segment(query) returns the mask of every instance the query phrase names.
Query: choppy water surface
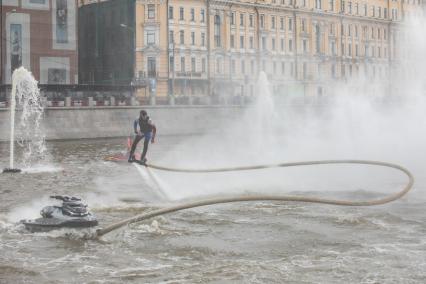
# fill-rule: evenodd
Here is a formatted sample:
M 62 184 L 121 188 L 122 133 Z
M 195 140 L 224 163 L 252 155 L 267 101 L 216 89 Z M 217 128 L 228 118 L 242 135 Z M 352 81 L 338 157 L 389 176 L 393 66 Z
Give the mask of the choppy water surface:
M 161 198 L 157 191 L 151 188 L 132 165 L 102 161 L 103 156 L 123 150 L 123 139 L 58 142 L 49 142 L 47 146 L 52 158 L 49 165 L 16 175 L 0 175 L 0 283 L 224 283 L 424 283 L 426 278 L 426 202 L 421 193 L 424 185 L 420 182 L 408 197 L 389 205 L 367 208 L 356 208 L 309 204 L 260 202 L 220 205 L 179 212 L 163 216 L 116 231 L 99 240 L 83 240 L 84 231 L 66 230 L 32 234 L 13 222 L 31 216 L 36 217 L 50 194 L 76 195 L 85 198 L 92 210 L 98 217 L 102 226 L 170 202 Z M 153 161 L 183 138 L 171 137 L 160 137 L 161 143 L 151 148 L 150 157 Z M 0 165 L 8 166 L 7 144 L 0 144 Z M 368 198 L 376 195 L 356 191 L 341 193 L 341 197 L 362 196 Z

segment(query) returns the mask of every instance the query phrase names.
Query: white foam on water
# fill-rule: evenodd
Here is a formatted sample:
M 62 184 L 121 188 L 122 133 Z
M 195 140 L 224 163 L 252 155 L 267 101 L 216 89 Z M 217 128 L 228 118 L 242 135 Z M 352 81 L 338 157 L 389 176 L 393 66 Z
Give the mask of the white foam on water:
M 36 173 L 51 173 L 60 172 L 64 170 L 61 166 L 59 166 L 51 164 L 46 164 L 48 165 L 37 165 L 27 168 L 22 168 L 22 172 L 25 173 L 33 174 Z
M 60 201 L 56 202 L 51 199 L 47 195 L 37 199 L 35 199 L 28 203 L 21 206 L 16 207 L 10 211 L 7 215 L 7 220 L 12 223 L 16 223 L 24 219 L 32 219 L 39 218 L 41 217 L 40 212 L 40 210 L 44 207 L 48 205 L 52 205 L 53 204 L 60 205 Z

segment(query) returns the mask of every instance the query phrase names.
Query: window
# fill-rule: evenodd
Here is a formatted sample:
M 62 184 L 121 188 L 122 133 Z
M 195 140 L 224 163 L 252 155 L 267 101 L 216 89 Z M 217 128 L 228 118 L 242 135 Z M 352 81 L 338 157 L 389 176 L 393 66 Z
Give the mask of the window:
M 240 26 L 244 26 L 244 14 L 241 13 L 240 16 Z
M 280 29 L 283 30 L 284 30 L 284 19 L 282 16 L 280 19 Z
M 235 47 L 235 44 L 234 35 L 231 35 L 230 38 L 230 47 L 233 48 Z
M 264 14 L 260 15 L 260 27 L 263 28 L 264 28 L 264 15 L 262 15 Z
M 250 36 L 249 40 L 250 48 L 250 49 L 254 49 L 254 40 L 253 36 Z
M 305 61 L 303 64 L 303 71 L 302 69 L 303 73 L 303 79 L 307 79 L 307 64 Z
M 275 20 L 276 20 L 275 16 L 272 16 L 271 19 L 271 28 L 274 29 L 276 28 L 276 25 Z
M 191 21 L 194 22 L 195 20 L 195 9 L 193 8 L 191 8 L 190 13 L 191 17 Z
M 214 20 L 214 35 L 215 45 L 216 47 L 220 47 L 221 45 L 221 30 L 220 32 L 221 24 L 221 20 L 219 15 L 215 15 Z
M 329 0 L 329 9 L 330 11 L 334 11 L 334 2 L 335 4 L 334 0 Z
M 184 20 L 184 8 L 182 7 L 180 7 L 180 18 L 178 19 L 183 20 Z
M 249 26 L 252 27 L 253 27 L 253 15 L 249 15 Z
M 203 33 L 205 32 L 201 33 L 201 46 L 203 46 L 204 48 L 205 44 L 205 33 Z
M 305 39 L 304 38 L 302 42 L 303 46 L 303 52 L 306 53 L 307 53 L 307 40 Z
M 172 56 L 170 56 L 169 61 L 170 71 L 174 71 L 175 70 L 174 67 L 175 69 L 174 64 L 174 57 Z
M 322 7 L 321 8 L 322 4 L 321 0 L 316 0 L 315 3 L 315 8 L 317 9 L 321 9 Z
M 232 59 L 231 62 L 231 73 L 234 74 L 236 73 L 236 64 L 234 59 Z
M 266 37 L 262 37 L 262 50 L 266 50 L 267 46 L 266 48 Z
M 275 50 L 276 41 L 275 38 L 272 38 L 272 50 L 276 51 Z
M 293 24 L 291 17 L 289 20 L 288 26 L 288 30 L 291 31 L 292 31 L 293 27 L 292 22 Z
M 191 70 L 192 72 L 196 72 L 196 60 L 193 56 L 191 59 Z
M 281 71 L 282 75 L 285 75 L 285 62 L 281 62 Z
M 202 58 L 202 72 L 205 73 L 206 71 L 206 59 L 204 58 Z
M 285 43 L 284 38 L 281 38 L 280 42 L 281 44 L 280 43 L 281 49 L 281 51 L 284 51 L 284 41 Z
M 195 32 L 191 32 L 191 44 L 194 45 L 195 45 Z
M 169 6 L 169 13 L 168 17 L 169 19 L 173 19 L 174 17 L 173 13 L 174 15 L 173 6 Z
M 183 55 L 181 58 L 181 64 L 180 62 L 181 66 L 181 72 L 185 72 L 185 58 Z
M 321 51 L 321 38 L 320 27 L 318 23 L 315 27 L 316 45 L 316 53 L 320 53 Z
M 335 56 L 336 54 L 336 45 L 335 41 L 331 41 L 330 44 L 331 55 Z
M 244 74 L 245 74 L 245 62 L 243 58 L 241 61 L 241 73 Z
M 205 22 L 205 10 L 203 9 L 201 9 L 201 21 L 200 19 L 201 23 L 203 23 Z
M 153 4 L 148 4 L 148 19 L 154 19 L 155 17 L 155 5 Z
M 183 46 L 184 42 L 184 32 L 182 29 L 180 32 L 180 44 L 182 44 Z
M 174 43 L 174 32 L 173 31 L 169 31 L 169 41 L 170 43 Z
M 293 44 L 292 39 L 289 39 L 289 52 L 292 52 L 293 50 Z
M 147 61 L 148 77 L 156 77 L 156 58 L 154 57 L 149 57 L 148 56 Z
M 150 45 L 154 45 L 155 43 L 155 32 L 153 31 L 147 31 L 147 44 Z
M 244 49 L 244 36 L 240 36 L 240 49 Z
M 235 13 L 233 12 L 232 11 L 230 17 L 231 15 L 230 23 L 231 21 L 231 25 L 235 25 Z

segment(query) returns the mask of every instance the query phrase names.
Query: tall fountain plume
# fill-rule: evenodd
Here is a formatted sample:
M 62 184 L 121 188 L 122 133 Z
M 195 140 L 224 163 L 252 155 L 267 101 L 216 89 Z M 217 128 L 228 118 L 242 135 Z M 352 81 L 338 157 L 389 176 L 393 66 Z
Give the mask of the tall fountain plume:
M 44 109 L 42 103 L 40 93 L 36 81 L 30 72 L 23 67 L 20 67 L 13 72 L 12 79 L 12 90 L 10 104 L 11 115 L 10 142 L 10 168 L 4 170 L 4 172 L 19 172 L 20 170 L 14 168 L 15 156 L 15 139 L 24 148 L 22 164 L 26 167 L 30 167 L 33 162 L 43 158 L 46 150 L 45 143 L 45 136 L 40 125 Z M 19 109 L 21 114 L 19 122 L 15 127 L 16 100 L 18 101 Z M 15 129 L 18 136 L 17 140 L 15 136 Z

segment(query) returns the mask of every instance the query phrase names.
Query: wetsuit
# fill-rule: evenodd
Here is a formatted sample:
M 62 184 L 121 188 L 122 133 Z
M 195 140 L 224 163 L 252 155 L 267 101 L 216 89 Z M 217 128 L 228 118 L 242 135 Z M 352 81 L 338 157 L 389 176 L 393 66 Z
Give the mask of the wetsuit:
M 136 134 L 136 136 L 134 140 L 130 151 L 129 158 L 129 162 L 131 162 L 135 160 L 134 158 L 134 154 L 136 147 L 140 140 L 144 138 L 144 143 L 143 150 L 140 161 L 143 163 L 145 162 L 145 158 L 148 148 L 149 142 L 152 138 L 153 143 L 156 131 L 155 125 L 152 122 L 148 116 L 144 118 L 140 117 L 134 121 L 134 131 Z M 138 133 L 137 128 L 139 124 L 140 133 Z

